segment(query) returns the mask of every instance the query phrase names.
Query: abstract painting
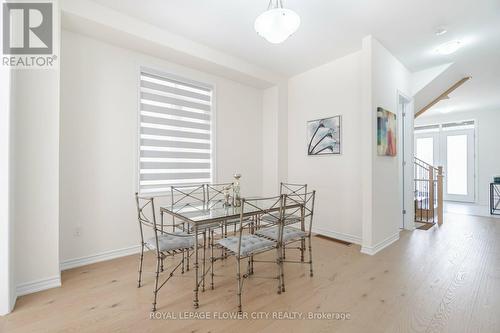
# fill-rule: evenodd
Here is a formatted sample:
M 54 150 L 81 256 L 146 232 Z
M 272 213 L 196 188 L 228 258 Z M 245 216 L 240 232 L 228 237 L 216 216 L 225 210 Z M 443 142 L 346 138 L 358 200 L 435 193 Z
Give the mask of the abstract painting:
M 314 155 L 339 154 L 341 153 L 341 115 L 333 117 L 309 121 L 307 124 L 307 151 L 308 155 Z
M 396 135 L 397 124 L 396 119 L 396 114 L 379 107 L 377 109 L 377 151 L 378 155 L 383 156 L 397 156 Z

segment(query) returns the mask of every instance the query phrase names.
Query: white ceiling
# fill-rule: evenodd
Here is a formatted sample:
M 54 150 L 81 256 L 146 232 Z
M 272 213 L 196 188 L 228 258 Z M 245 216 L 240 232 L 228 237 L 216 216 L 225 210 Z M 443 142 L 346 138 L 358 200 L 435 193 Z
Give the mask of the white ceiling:
M 456 111 L 483 108 L 500 108 L 500 1 L 496 0 L 339 0 L 286 0 L 284 6 L 294 10 L 300 15 L 302 23 L 297 33 L 284 43 L 279 45 L 270 44 L 256 34 L 253 28 L 254 19 L 267 8 L 268 0 L 93 0 L 98 3 L 218 50 L 289 77 L 360 49 L 362 37 L 372 34 L 413 72 L 453 61 L 456 67 L 466 75 L 472 75 L 472 79 L 451 95 L 451 99 L 439 103 L 432 112 L 437 112 L 441 109 Z M 451 56 L 442 56 L 433 52 L 437 45 L 455 38 L 462 39 L 464 47 Z M 439 37 L 433 33 L 440 27 L 446 28 L 449 32 Z

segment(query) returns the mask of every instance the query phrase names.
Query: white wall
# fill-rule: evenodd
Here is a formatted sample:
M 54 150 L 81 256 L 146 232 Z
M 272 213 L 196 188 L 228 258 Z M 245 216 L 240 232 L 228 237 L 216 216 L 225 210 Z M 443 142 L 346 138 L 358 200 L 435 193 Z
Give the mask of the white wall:
M 361 119 L 361 76 L 360 51 L 293 77 L 288 82 L 288 181 L 294 183 L 307 183 L 310 189 L 315 189 L 317 193 L 314 224 L 316 231 L 337 238 L 357 243 L 361 243 L 361 181 L 360 177 L 361 167 L 361 140 L 359 124 Z M 342 155 L 308 156 L 306 150 L 306 125 L 309 120 L 331 117 L 337 115 L 342 115 Z
M 278 112 L 278 122 L 277 126 L 278 136 L 278 177 L 280 181 L 285 181 L 288 177 L 288 154 L 290 147 L 288 141 L 289 126 L 288 119 L 288 95 L 289 97 L 288 88 L 288 81 L 282 82 L 277 85 L 278 89 L 278 99 L 279 103 Z
M 59 105 L 59 68 L 57 60 L 51 69 L 27 69 L 13 70 L 11 84 L 11 166 L 11 217 L 14 227 L 14 236 L 13 243 L 15 256 L 14 271 L 17 296 L 53 287 L 60 286 L 59 253 Z M 54 32 L 53 36 L 54 54 L 59 56 L 60 34 L 60 16 L 58 6 L 58 1 L 54 1 Z
M 444 114 L 430 115 L 425 114 L 419 117 L 415 121 L 415 125 L 424 125 L 435 124 L 468 120 L 475 120 L 476 130 L 476 191 L 475 202 L 480 205 L 489 206 L 489 183 L 493 181 L 493 176 L 500 176 L 500 155 L 498 145 L 500 141 L 500 132 L 497 125 L 500 124 L 500 110 L 475 110 L 471 111 Z
M 279 88 L 276 86 L 263 91 L 263 104 L 262 111 L 263 117 L 262 132 L 263 136 L 262 141 L 262 176 L 262 194 L 266 196 L 271 196 L 276 195 L 279 184 L 279 140 L 278 126 L 279 122 L 278 118 L 279 114 Z
M 376 137 L 377 131 L 377 107 L 381 107 L 397 114 L 398 106 L 399 92 L 411 97 L 411 73 L 386 49 L 375 39 L 370 36 L 363 39 L 363 78 L 364 82 L 363 91 L 364 104 L 362 116 L 364 120 L 362 131 L 363 139 L 369 146 L 364 154 L 363 171 L 364 191 L 363 242 L 363 252 L 372 254 L 398 239 L 400 226 L 402 218 L 402 186 L 399 178 L 400 158 L 377 155 Z
M 19 293 L 33 282 L 44 281 L 57 285 L 59 281 L 59 243 L 58 239 L 59 227 L 59 72 L 55 70 L 19 70 L 14 73 L 12 81 L 13 93 L 13 153 L 12 157 L 15 162 L 13 180 L 13 197 L 14 203 L 13 218 L 15 225 L 16 280 Z
M 11 206 L 10 191 L 10 125 L 11 111 L 10 98 L 11 90 L 10 77 L 11 75 L 9 70 L 4 68 L 0 68 L 0 316 L 10 312 L 14 304 L 15 292 L 15 288 L 13 262 L 13 225 L 11 220 L 10 211 Z
M 262 91 L 239 83 L 190 69 L 136 52 L 118 47 L 68 31 L 63 31 L 62 40 L 61 113 L 61 227 L 61 259 L 63 263 L 69 260 L 137 246 L 139 238 L 133 194 L 136 190 L 136 183 L 138 79 L 140 65 L 149 66 L 190 79 L 216 85 L 216 165 L 218 181 L 230 181 L 235 172 L 242 173 L 242 195 L 256 195 L 262 192 L 262 114 L 263 100 Z M 80 235 L 74 236 L 78 228 Z

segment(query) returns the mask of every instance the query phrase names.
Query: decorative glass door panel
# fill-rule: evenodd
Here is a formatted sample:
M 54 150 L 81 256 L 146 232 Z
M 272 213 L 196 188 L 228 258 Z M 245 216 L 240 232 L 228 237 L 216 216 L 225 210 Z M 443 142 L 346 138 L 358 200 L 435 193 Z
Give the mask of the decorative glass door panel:
M 465 129 L 463 130 L 452 130 L 442 132 L 443 156 L 445 190 L 444 193 L 445 200 L 472 202 L 474 199 L 475 190 L 474 185 L 474 131 L 471 129 Z

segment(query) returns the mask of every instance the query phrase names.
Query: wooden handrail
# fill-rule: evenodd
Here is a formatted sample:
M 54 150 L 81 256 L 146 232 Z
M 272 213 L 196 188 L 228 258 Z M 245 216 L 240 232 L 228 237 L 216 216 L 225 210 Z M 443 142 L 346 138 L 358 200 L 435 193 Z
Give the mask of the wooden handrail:
M 414 162 L 418 165 L 422 167 L 427 170 L 430 168 L 434 169 L 436 172 L 438 169 L 438 168 L 433 166 L 426 162 L 416 157 L 414 157 Z M 422 164 L 424 165 L 421 165 Z
M 436 104 L 441 101 L 447 99 L 449 99 L 449 94 L 451 93 L 471 78 L 470 75 L 469 77 L 465 77 L 460 80 L 454 84 L 448 89 L 436 98 L 423 108 L 417 112 L 416 112 L 414 117 L 416 118 L 424 113 Z

